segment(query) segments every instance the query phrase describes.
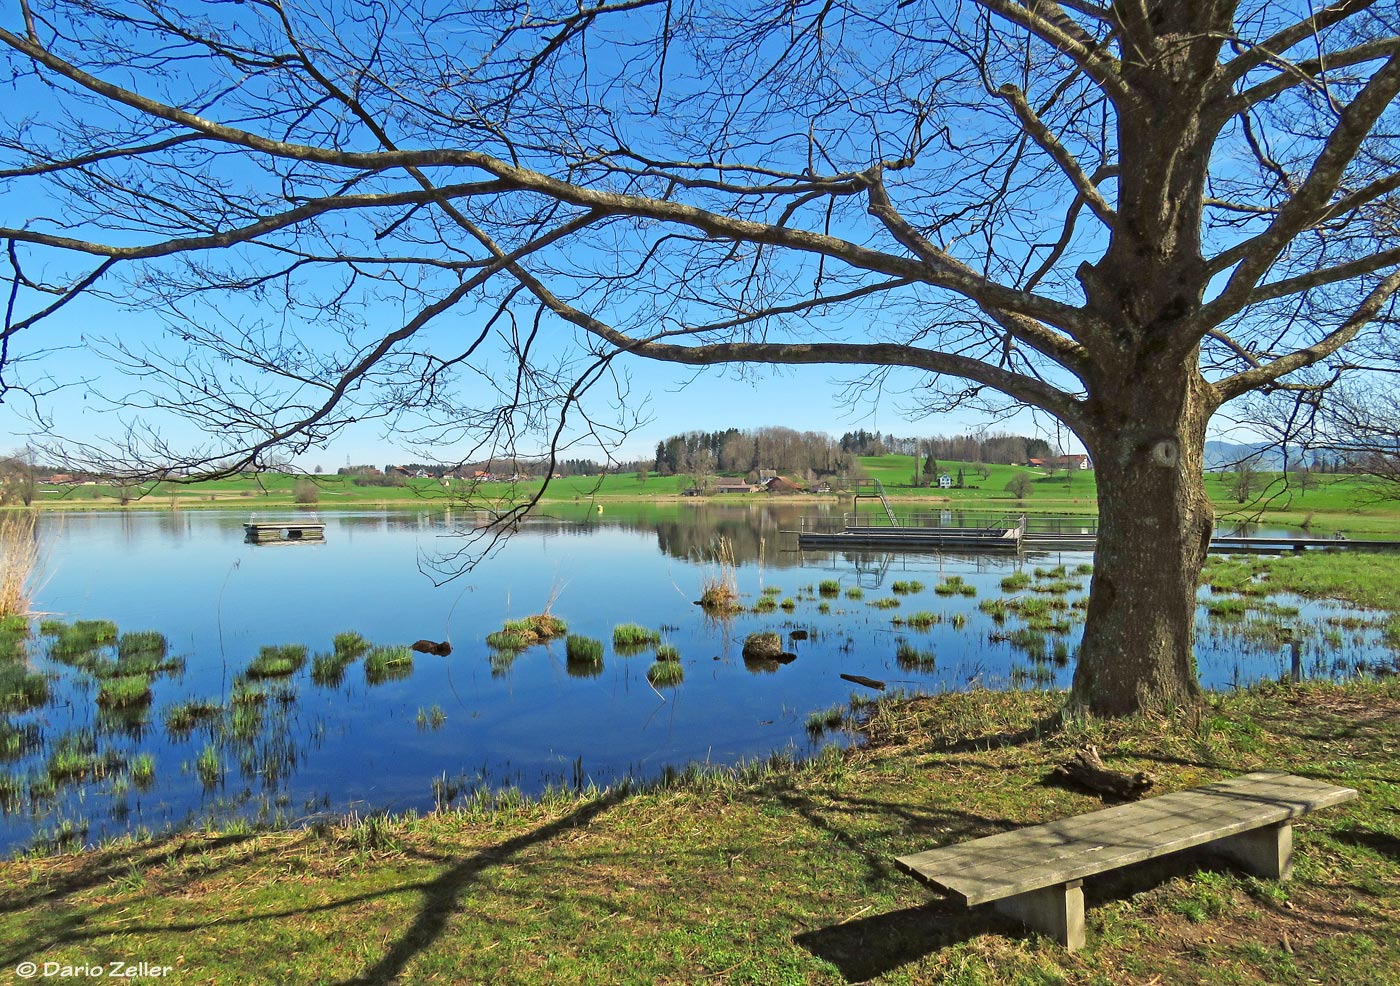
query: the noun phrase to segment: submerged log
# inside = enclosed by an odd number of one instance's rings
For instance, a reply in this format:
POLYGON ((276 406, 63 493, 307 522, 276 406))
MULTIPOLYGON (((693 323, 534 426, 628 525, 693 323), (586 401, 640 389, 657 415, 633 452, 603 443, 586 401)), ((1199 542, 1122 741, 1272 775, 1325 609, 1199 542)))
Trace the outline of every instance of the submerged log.
POLYGON ((864 676, 841 673, 839 678, 877 690, 884 690, 886 686, 885 682, 864 676))
POLYGON ((410 645, 410 649, 417 652, 433 654, 439 656, 448 656, 453 650, 449 641, 436 642, 424 639, 421 639, 410 645))
POLYGON ((1050 780, 1072 783, 1099 793, 1123 799, 1131 800, 1139 798, 1152 787, 1153 781, 1146 773, 1140 772, 1130 774, 1109 769, 1104 764, 1096 748, 1091 745, 1083 748, 1068 761, 1055 767, 1050 774, 1050 780))

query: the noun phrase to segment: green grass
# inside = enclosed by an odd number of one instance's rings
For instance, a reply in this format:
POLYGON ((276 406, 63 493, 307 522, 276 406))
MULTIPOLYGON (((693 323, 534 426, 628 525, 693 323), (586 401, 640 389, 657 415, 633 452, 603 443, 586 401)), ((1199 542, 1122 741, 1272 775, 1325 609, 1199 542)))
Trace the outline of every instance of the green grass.
POLYGON ((1003 578, 999 584, 1003 592, 1016 592, 1024 589, 1030 586, 1032 582, 1032 577, 1023 571, 1017 571, 1011 575, 1003 578))
POLYGON ((195 765, 196 773, 204 787, 212 788, 218 785, 223 778, 224 770, 222 759, 217 749, 212 745, 206 745, 201 751, 196 760, 195 765))
POLYGON ((680 684, 684 677, 683 665, 678 661, 658 660, 647 670, 647 679, 655 688, 672 687, 680 684))
POLYGON ((659 643, 661 639, 660 632, 634 623, 627 623, 614 626, 612 637, 614 648, 643 648, 653 646, 659 643))
POLYGON ((897 594, 912 594, 917 593, 923 590, 925 586, 922 582, 915 580, 903 580, 895 581, 891 586, 891 590, 897 594))
POLYGON ((942 619, 940 614, 927 611, 919 611, 903 616, 895 616, 892 620, 893 625, 904 625, 913 629, 926 630, 940 623, 942 619))
POLYGON ((39 707, 47 701, 49 694, 47 680, 42 673, 29 671, 22 663, 11 661, 0 662, 0 712, 20 712, 39 707))
POLYGON ((661 644, 656 649, 656 660, 660 662, 675 662, 680 660, 680 656, 678 648, 672 644, 661 644))
POLYGON ((896 653, 896 660, 899 667, 906 671, 933 671, 936 667, 936 658, 933 649, 917 647, 906 641, 900 641, 897 646, 896 653))
POLYGON ((167 730, 174 734, 189 734, 198 724, 216 719, 222 710, 220 704, 206 700, 187 700, 167 707, 163 713, 163 719, 167 730))
POLYGON ((333 649, 336 656, 344 659, 347 663, 356 659, 369 649, 369 641, 356 631, 346 631, 333 635, 333 649))
POLYGON ((117 642, 118 661, 123 664, 149 663, 158 664, 165 659, 168 644, 164 635, 156 631, 136 631, 122 634, 117 642))
POLYGON ((604 647, 602 641, 577 634, 569 634, 566 639, 566 656, 568 661, 577 663, 596 664, 602 664, 604 647))
POLYGON ((129 763, 129 771, 131 779, 138 787, 146 787, 153 783, 155 776, 155 764, 153 756, 148 753, 139 753, 129 763))
POLYGON ((406 677, 413 672, 413 653, 407 646, 373 646, 366 654, 364 660, 365 679, 368 684, 375 685, 406 677))
POLYGON ((1204 708, 1106 723, 1075 720, 1048 728, 1064 696, 1045 692, 970 692, 861 706, 869 741, 850 753, 834 748, 799 766, 778 757, 742 770, 678 772, 661 783, 608 791, 557 791, 536 801, 489 791, 423 817, 352 819, 288 831, 200 831, 0 865, 0 947, 6 954, 77 965, 92 961, 94 950, 179 959, 183 980, 247 983, 317 980, 550 984, 678 982, 1023 986, 1148 984, 1386 984, 1400 965, 1400 856, 1395 851, 1394 751, 1400 743, 1400 681, 1270 687, 1211 697, 1204 708), (1086 948, 1072 954, 993 915, 944 900, 882 860, 1102 808, 1101 800, 1078 790, 1041 784, 1048 768, 1091 742, 1114 770, 1150 772, 1161 794, 1264 768, 1314 775, 1361 790, 1358 800, 1314 813, 1295 828, 1297 869, 1287 884, 1256 880, 1227 865, 1184 856, 1136 872, 1093 879, 1086 948))
POLYGON ((98 705, 105 708, 128 708, 149 703, 152 698, 150 679, 146 674, 139 674, 108 678, 101 681, 96 700, 98 705))
POLYGON ((307 658, 307 646, 298 644, 261 646, 258 654, 244 671, 244 676, 251 680, 271 678, 286 677, 294 674, 304 666, 307 658))
POLYGON ((818 584, 818 593, 823 597, 830 598, 839 596, 841 592, 841 586, 839 580, 833 579, 823 579, 818 584))
POLYGON ((446 723, 446 714, 439 705, 435 704, 428 708, 419 708, 416 717, 416 725, 419 730, 438 730, 446 723))

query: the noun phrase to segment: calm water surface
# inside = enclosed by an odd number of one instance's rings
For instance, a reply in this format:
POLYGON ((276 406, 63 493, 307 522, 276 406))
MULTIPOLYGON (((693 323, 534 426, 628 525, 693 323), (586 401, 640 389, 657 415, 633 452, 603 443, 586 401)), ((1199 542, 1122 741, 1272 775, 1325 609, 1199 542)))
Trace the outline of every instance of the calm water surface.
MULTIPOLYGON (((122 716, 98 711, 95 685, 85 674, 47 658, 42 636, 30 641, 30 663, 52 677, 50 704, 9 719, 28 738, 0 767, 8 776, 9 799, 0 799, 0 848, 11 850, 67 832, 88 843, 142 826, 153 830, 238 816, 290 824, 327 812, 427 809, 478 789, 523 789, 650 778, 692 762, 733 764, 781 751, 804 755, 844 734, 810 734, 807 718, 862 691, 838 675, 864 675, 908 691, 1069 684, 1087 578, 1072 571, 1092 558, 1086 553, 1029 557, 796 553, 789 535, 808 506, 789 510, 767 507, 607 508, 612 514, 529 521, 483 565, 446 584, 435 585, 434 565, 457 548, 473 517, 436 511, 325 514, 325 543, 261 546, 243 543, 243 512, 44 514, 47 572, 35 606, 61 620, 111 619, 124 631, 157 630, 185 669, 157 677, 150 706, 122 716), (382 645, 448 639, 451 656, 415 655, 411 676, 375 685, 355 663, 335 688, 315 684, 307 668, 279 683, 255 720, 233 729, 226 720, 174 735, 162 724, 168 707, 194 699, 226 705, 244 668, 263 645, 293 643, 329 652, 333 635, 350 629, 382 645), (1047 635, 1043 652, 1011 637, 1019 621, 996 622, 977 608, 1011 572, 1062 565, 1077 588, 1061 593, 1068 632, 1047 635), (602 671, 584 675, 565 661, 562 639, 502 660, 483 641, 503 620, 539 612, 547 606, 575 632, 605 641, 602 671), (739 590, 750 607, 767 587, 793 607, 710 621, 695 604, 721 535, 734 546, 739 590), (117 763, 147 752, 155 761, 155 779, 143 789, 119 765, 104 777, 69 779, 47 793, 41 780, 58 744, 82 736, 117 763), (622 656, 611 645, 612 627, 625 621, 656 628, 680 650, 684 681, 658 692, 645 679, 652 653, 622 656), (779 630, 797 659, 782 665, 745 663, 740 652, 747 633, 779 630), (919 610, 936 613, 941 622, 922 631, 891 622, 919 610), (974 587, 977 596, 936 594, 934 586, 953 576, 974 587), (201 780, 195 765, 201 754, 218 758, 218 780, 201 780), (815 587, 830 578, 840 582, 842 596, 822 599, 815 587), (916 579, 924 588, 896 596, 892 584, 916 579)), ((1304 674, 1346 674, 1381 653, 1372 615, 1294 601, 1304 674)), ((1202 612, 1200 665, 1207 686, 1225 687, 1288 672, 1293 650, 1280 638, 1209 619, 1202 612)))

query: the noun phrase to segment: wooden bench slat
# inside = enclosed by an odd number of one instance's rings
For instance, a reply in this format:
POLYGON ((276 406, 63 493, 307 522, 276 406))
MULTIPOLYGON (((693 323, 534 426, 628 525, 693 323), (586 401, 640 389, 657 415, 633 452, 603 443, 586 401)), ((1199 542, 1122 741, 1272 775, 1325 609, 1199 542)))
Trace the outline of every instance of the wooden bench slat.
POLYGON ((1296 818, 1311 811, 1356 798, 1357 791, 1297 776, 1271 772, 1258 772, 1210 785, 1109 808, 1087 814, 898 858, 896 864, 923 882, 953 893, 971 906, 1071 881, 1296 818))

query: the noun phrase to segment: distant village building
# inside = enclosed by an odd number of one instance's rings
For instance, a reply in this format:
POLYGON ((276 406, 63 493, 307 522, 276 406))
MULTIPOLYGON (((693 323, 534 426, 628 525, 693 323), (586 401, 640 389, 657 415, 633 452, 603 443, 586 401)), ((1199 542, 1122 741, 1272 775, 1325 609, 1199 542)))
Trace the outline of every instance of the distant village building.
POLYGON ((711 485, 711 491, 715 493, 748 493, 754 491, 754 487, 743 479, 725 478, 720 478, 713 481, 711 485))
POLYGON ((1085 454, 1066 454, 1047 459, 1041 458, 1028 458, 1025 463, 1028 467, 1053 470, 1068 469, 1087 470, 1091 468, 1089 457, 1085 454))
POLYGON ((954 485, 954 481, 952 477, 946 473, 940 475, 938 478, 938 485, 940 489, 951 489, 954 485))
POLYGON ((802 491, 801 487, 796 483, 781 476, 774 476, 767 480, 763 485, 767 492, 771 494, 791 494, 798 493, 802 491))

